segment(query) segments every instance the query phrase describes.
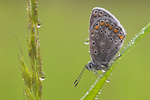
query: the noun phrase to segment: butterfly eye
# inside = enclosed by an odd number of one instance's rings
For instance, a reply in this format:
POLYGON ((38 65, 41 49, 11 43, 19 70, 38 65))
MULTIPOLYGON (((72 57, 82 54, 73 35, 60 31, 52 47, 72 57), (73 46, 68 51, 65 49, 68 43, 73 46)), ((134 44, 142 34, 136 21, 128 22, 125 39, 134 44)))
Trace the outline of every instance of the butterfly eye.
POLYGON ((92 67, 90 63, 89 66, 90 70, 92 67))

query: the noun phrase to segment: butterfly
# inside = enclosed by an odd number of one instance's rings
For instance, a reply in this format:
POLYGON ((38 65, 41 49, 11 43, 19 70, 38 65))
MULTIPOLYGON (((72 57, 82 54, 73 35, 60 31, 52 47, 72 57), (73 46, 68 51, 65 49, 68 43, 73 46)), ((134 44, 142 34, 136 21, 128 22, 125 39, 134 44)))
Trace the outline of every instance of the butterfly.
POLYGON ((90 51, 91 61, 86 65, 85 66, 75 82, 74 81, 75 86, 75 88, 78 84, 80 80, 85 69, 85 68, 96 73, 98 73, 95 71, 102 70, 107 70, 112 60, 116 55, 122 46, 123 45, 126 34, 125 30, 118 20, 117 20, 115 16, 113 15, 108 11, 103 8, 102 8, 97 7, 93 8, 90 19, 89 30, 89 41, 90 51))

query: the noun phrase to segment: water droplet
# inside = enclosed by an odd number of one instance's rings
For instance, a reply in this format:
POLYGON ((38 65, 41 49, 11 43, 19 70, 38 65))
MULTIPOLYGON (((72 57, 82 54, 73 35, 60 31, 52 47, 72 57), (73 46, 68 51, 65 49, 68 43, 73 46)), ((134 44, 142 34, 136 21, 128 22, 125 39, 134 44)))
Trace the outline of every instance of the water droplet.
POLYGON ((142 33, 140 34, 144 34, 145 26, 142 30, 142 33))
POLYGON ((87 46, 89 43, 89 38, 86 38, 84 42, 87 46))
POLYGON ((41 81, 45 80, 45 74, 46 73, 42 72, 42 76, 40 78, 41 81))
POLYGON ((122 56, 121 55, 119 51, 118 53, 118 57, 122 56))
POLYGON ((100 76, 101 77, 103 77, 102 73, 100 76))
POLYGON ((39 24, 35 27, 40 28, 41 26, 41 24, 39 24))
POLYGON ((90 52, 90 50, 87 51, 90 52))
POLYGON ((27 7, 26 10, 29 10, 27 7))
POLYGON ((35 4, 34 9, 37 10, 38 10, 38 6, 39 7, 35 1, 35 4))
POLYGON ((93 84, 92 86, 90 86, 89 90, 92 90, 94 86, 93 84))
POLYGON ((121 55, 119 51, 118 57, 122 56, 121 55))
POLYGON ((96 95, 95 98, 95 100, 99 99, 98 98, 98 95, 96 95))
POLYGON ((103 74, 105 71, 106 70, 102 70, 103 74))
POLYGON ((136 38, 138 35, 135 35, 136 38))
POLYGON ((124 46, 124 49, 126 49, 126 46, 124 46))
POLYGON ((101 94, 101 90, 99 90, 98 94, 101 94))
POLYGON ((114 63, 113 59, 111 62, 112 63, 114 63))
POLYGON ((90 86, 89 90, 93 89, 92 88, 92 86, 90 86))
POLYGON ((41 26, 41 22, 42 21, 38 20, 38 24, 35 26, 38 28, 42 27, 41 26))
POLYGON ((91 61, 88 61, 89 64, 91 61))
POLYGON ((23 78, 22 80, 24 80, 23 78))
POLYGON ((145 30, 145 26, 144 28, 141 30, 145 30))
POLYGON ((107 83, 110 82, 110 78, 107 78, 106 81, 107 83))
POLYGON ((45 77, 41 77, 39 78, 41 81, 45 80, 45 77))
POLYGON ((134 41, 131 43, 134 44, 134 41))
POLYGON ((31 1, 29 1, 29 5, 31 5, 31 1))

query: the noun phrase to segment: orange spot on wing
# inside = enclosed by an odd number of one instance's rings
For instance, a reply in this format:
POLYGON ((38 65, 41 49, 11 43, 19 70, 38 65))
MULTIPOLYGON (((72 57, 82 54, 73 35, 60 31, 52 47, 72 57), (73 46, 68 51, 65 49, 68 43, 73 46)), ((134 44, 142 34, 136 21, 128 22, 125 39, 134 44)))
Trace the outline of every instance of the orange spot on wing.
POLYGON ((123 41, 124 36, 119 34, 118 37, 123 41))
POLYGON ((108 22, 107 24, 106 22, 105 26, 109 26, 108 22))
POLYGON ((112 28, 113 30, 113 26, 109 26, 110 31, 112 28))
POLYGON ((100 17, 104 15, 100 14, 99 14, 100 17))
POLYGON ((95 17, 97 17, 97 15, 95 14, 92 15, 95 17))
POLYGON ((120 39, 123 39, 123 36, 120 36, 120 39))
POLYGON ((114 29, 114 32, 117 33, 119 32, 118 29, 114 29))
POLYGON ((94 34, 94 30, 93 31, 92 29, 91 34, 94 34))
POLYGON ((100 22, 101 27, 103 25, 105 24, 102 22, 100 22))
POLYGON ((99 26, 95 26, 95 29, 98 30, 99 28, 99 26))
POLYGON ((122 35, 118 34, 118 38, 119 37, 122 35))

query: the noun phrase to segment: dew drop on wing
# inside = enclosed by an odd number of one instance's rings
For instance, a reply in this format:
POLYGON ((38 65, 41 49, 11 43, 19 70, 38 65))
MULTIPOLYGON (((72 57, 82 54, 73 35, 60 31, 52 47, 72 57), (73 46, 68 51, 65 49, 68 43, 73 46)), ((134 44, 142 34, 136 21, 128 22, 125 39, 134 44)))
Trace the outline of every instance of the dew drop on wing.
POLYGON ((89 43, 89 38, 86 38, 84 42, 87 46, 89 43))

